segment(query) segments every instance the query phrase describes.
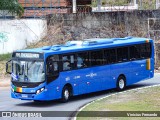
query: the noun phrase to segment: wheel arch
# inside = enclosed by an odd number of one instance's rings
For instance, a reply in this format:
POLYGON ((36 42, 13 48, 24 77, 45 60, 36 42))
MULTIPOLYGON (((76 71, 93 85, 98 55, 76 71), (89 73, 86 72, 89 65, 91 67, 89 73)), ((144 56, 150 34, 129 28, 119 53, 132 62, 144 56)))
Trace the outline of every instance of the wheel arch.
POLYGON ((66 83, 63 88, 62 90, 66 87, 68 87, 72 97, 73 95, 73 88, 71 84, 70 83, 66 83))
POLYGON ((125 78, 125 82, 126 80, 126 76, 123 74, 121 74, 117 77, 119 78, 121 76, 125 78))

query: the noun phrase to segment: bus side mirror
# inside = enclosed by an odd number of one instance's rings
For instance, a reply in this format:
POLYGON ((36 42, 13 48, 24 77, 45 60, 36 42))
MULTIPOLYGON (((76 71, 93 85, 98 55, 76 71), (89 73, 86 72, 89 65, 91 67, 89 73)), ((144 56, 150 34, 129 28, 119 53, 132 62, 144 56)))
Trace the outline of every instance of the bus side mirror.
POLYGON ((11 74, 12 69, 11 64, 11 60, 9 60, 6 64, 6 73, 11 74))

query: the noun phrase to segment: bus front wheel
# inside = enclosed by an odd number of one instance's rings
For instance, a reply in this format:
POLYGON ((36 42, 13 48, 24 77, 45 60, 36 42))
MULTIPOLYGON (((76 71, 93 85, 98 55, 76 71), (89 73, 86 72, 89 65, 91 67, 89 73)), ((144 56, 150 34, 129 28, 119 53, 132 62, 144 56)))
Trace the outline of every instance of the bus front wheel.
POLYGON ((123 76, 119 76, 117 81, 117 85, 115 86, 117 86, 117 90, 120 91, 124 90, 126 86, 126 78, 123 76))
POLYGON ((67 102, 69 99, 71 95, 71 93, 69 87, 65 86, 63 89, 62 94, 62 102, 67 102))

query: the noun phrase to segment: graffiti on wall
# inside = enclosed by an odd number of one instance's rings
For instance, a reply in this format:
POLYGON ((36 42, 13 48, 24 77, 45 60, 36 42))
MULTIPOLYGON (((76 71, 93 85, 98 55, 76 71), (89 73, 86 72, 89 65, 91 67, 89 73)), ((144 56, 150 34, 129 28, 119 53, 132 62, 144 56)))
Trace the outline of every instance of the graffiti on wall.
POLYGON ((0 32, 0 43, 3 43, 8 41, 9 39, 8 34, 10 33, 4 32, 0 32))

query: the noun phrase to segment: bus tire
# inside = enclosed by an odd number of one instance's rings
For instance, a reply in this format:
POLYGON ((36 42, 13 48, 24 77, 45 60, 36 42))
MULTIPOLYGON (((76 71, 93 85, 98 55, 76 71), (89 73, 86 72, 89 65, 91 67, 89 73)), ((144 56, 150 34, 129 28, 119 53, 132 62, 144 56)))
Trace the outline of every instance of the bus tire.
POLYGON ((71 91, 70 91, 69 87, 65 86, 62 91, 62 97, 61 101, 64 102, 68 102, 68 100, 69 100, 71 95, 71 91))
POLYGON ((126 85, 126 78, 123 76, 119 76, 117 80, 117 82, 116 87, 118 91, 121 91, 125 89, 126 85))

